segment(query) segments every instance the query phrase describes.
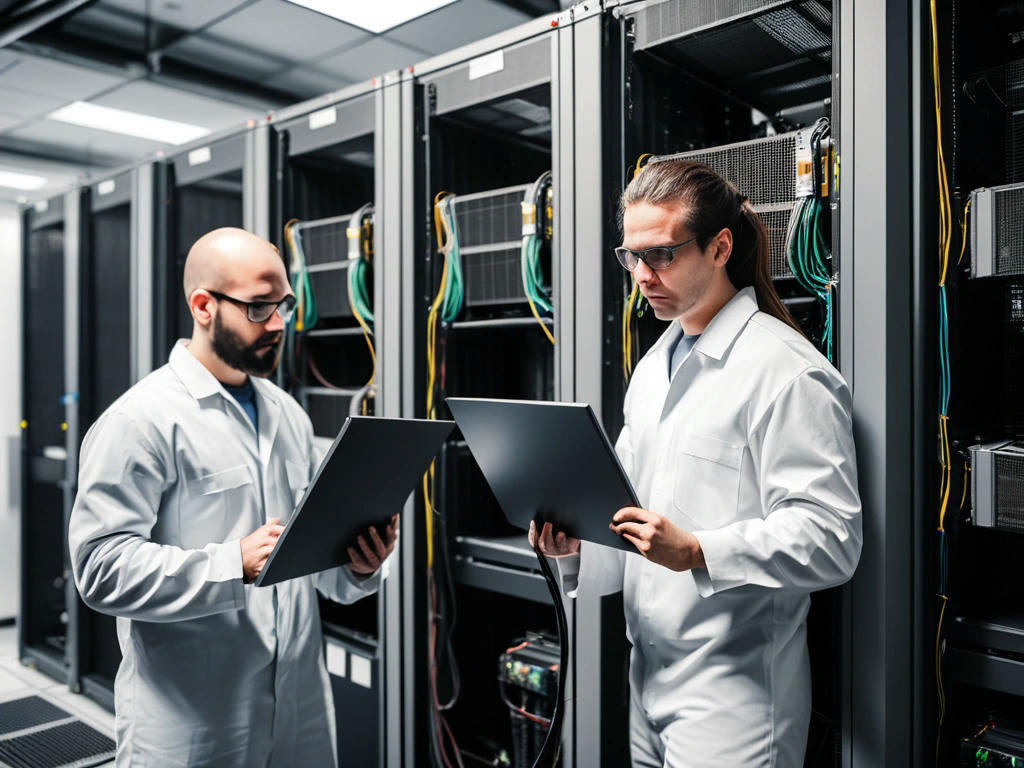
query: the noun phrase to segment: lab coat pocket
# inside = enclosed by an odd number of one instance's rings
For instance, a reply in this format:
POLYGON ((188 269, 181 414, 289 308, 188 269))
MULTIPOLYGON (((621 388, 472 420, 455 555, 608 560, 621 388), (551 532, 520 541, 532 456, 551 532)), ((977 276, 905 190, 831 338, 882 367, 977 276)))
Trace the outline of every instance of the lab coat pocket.
POLYGON ((675 473, 672 498, 675 509, 687 519, 694 530, 708 530, 722 527, 734 521, 738 505, 740 470, 744 446, 697 434, 684 432, 677 435, 674 448, 675 473))
POLYGON ((188 548, 200 548, 211 542, 223 542, 235 521, 253 507, 254 502, 252 474, 248 465, 242 464, 186 481, 188 496, 181 511, 180 530, 182 545, 188 548))

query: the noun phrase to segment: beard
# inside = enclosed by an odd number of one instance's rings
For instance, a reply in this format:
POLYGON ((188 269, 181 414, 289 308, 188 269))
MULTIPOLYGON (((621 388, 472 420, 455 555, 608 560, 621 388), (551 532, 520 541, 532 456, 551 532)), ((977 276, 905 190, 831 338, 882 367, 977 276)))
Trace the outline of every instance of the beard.
POLYGON ((264 334, 251 345, 247 345, 232 331, 224 326, 218 313, 213 320, 212 349, 222 361, 231 367, 250 375, 264 378, 270 376, 277 367, 280 354, 280 342, 283 336, 281 332, 264 334))

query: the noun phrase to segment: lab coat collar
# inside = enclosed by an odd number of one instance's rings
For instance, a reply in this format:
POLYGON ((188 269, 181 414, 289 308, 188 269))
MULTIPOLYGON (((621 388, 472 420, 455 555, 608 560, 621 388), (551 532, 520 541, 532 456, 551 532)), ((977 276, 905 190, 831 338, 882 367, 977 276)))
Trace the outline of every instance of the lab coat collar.
POLYGON ((693 350, 720 361, 751 318, 758 311, 755 290, 752 286, 741 290, 715 315, 695 345, 693 350))
POLYGON ((216 394, 226 394, 218 380, 187 348, 188 340, 180 339, 175 345, 170 354, 169 363, 171 369, 175 372, 191 395, 198 401, 216 394))
MULTIPOLYGON (((187 341, 183 339, 178 341, 170 354, 169 363, 188 391, 197 401, 217 394, 227 398, 231 397, 216 378, 187 348, 187 341)), ((265 467, 269 461, 270 453, 279 427, 281 416, 281 404, 275 392, 275 388, 267 381, 250 375, 257 397, 259 449, 260 459, 265 467)))
MULTIPOLYGON (((749 319, 759 310, 756 301, 755 289, 751 286, 740 291, 720 309, 702 333, 693 350, 720 361, 749 319)), ((682 328, 678 320, 673 320, 650 350, 649 354, 659 358, 663 364, 660 369, 667 370, 668 355, 683 332, 682 328)))

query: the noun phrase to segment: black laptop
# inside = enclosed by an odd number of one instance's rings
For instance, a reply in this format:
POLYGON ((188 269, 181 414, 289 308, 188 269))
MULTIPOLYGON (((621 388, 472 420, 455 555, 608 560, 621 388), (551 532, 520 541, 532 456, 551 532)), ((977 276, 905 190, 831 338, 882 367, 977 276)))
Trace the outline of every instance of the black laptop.
POLYGON ((587 541, 636 553, 635 546, 608 528, 614 513, 625 506, 640 506, 635 492, 609 440, 588 404, 486 399, 447 398, 446 402, 469 447, 503 512, 511 524, 526 530, 535 518, 541 523, 550 521, 570 535, 587 541))
POLYGON ((354 416, 348 418, 331 447, 255 582, 255 586, 265 586, 350 563, 346 548, 355 545, 357 536, 375 525, 382 531, 392 515, 400 512, 411 492, 417 487, 430 463, 454 428, 454 422, 354 416))

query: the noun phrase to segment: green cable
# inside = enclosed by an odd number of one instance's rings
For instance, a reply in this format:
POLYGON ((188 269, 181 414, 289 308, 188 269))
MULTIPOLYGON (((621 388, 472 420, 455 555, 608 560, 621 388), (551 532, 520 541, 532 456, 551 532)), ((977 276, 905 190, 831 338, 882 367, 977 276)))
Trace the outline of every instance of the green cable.
POLYGON ((360 258, 353 261, 349 268, 348 278, 354 302, 357 310, 371 328, 374 321, 374 316, 366 285, 366 276, 369 268, 366 259, 360 258))
POLYGON ((313 328, 318 320, 318 315, 315 298, 307 269, 300 230, 293 229, 293 240, 298 258, 300 269, 297 290, 302 292, 304 299, 303 329, 307 331, 313 328))
POLYGON ((463 279, 457 227, 456 220, 449 199, 445 198, 442 206, 441 215, 447 218, 450 225, 451 239, 450 249, 447 257, 449 261, 448 279, 444 289, 441 318, 443 322, 453 322, 462 309, 464 295, 463 290, 463 279))

